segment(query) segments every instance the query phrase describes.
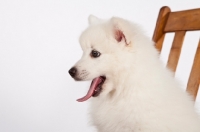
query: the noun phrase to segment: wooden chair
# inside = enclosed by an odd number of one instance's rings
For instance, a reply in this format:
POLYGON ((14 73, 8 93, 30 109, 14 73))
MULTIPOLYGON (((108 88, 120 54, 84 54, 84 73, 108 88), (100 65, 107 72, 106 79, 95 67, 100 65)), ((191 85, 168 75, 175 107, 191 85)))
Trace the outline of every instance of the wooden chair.
MULTIPOLYGON (((175 73, 176 69, 181 51, 182 44, 184 39, 184 37, 187 31, 191 31, 200 30, 200 8, 196 9, 181 11, 175 12, 171 12, 170 8, 165 6, 161 8, 158 16, 156 25, 153 37, 153 40, 155 43, 156 48, 160 51, 161 51, 165 35, 167 33, 171 32, 175 32, 175 36, 173 41, 168 60, 167 67, 171 69, 175 73)), ((200 41, 199 39, 198 47, 196 51, 196 53, 190 75, 187 85, 187 90, 194 98, 195 101, 197 94, 200 82, 200 41)))

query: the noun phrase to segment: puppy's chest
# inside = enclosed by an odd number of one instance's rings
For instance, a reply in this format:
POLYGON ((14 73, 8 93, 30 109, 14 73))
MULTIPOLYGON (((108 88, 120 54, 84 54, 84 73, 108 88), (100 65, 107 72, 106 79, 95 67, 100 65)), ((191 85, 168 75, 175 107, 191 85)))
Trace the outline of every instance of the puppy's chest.
POLYGON ((105 128, 110 128, 111 125, 114 128, 132 130, 135 128, 132 128, 134 125, 136 121, 133 111, 129 108, 124 106, 125 105, 118 104, 114 104, 110 102, 103 102, 105 103, 95 102, 97 103, 93 102, 91 110, 91 115, 93 122, 95 126, 101 126, 105 128))

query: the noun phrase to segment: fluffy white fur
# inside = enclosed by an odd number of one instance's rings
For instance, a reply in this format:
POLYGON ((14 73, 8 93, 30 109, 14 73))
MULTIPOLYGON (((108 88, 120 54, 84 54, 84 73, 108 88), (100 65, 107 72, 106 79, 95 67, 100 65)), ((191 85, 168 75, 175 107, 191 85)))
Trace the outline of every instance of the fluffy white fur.
POLYGON ((163 66, 159 59, 159 55, 154 46, 154 43, 147 37, 143 33, 138 27, 138 26, 126 20, 120 18, 114 17, 107 21, 102 20, 93 16, 89 16, 89 22, 90 26, 83 32, 80 38, 80 43, 83 50, 83 56, 75 65, 78 71, 77 77, 81 80, 91 80, 99 76, 104 75, 106 76, 106 80, 103 86, 103 90, 99 96, 91 99, 91 109, 90 113, 92 118, 92 122, 96 127, 99 132, 200 132, 200 121, 198 116, 194 109, 194 103, 189 95, 184 91, 180 87, 173 77, 170 71, 163 66), (92 58, 90 55, 92 48, 100 52, 101 56, 97 58, 92 58), (124 35, 121 40, 117 41, 116 36, 119 31, 124 35))

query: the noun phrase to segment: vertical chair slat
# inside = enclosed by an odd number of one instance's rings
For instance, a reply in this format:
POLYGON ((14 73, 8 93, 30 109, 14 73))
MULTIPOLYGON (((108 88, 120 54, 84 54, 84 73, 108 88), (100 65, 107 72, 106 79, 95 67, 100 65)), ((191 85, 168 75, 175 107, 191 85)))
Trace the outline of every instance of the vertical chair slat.
POLYGON ((188 82, 187 86, 187 90, 194 98, 195 100, 197 95, 200 82, 200 39, 199 41, 198 47, 197 49, 193 64, 192 68, 188 82))
POLYGON ((167 63, 168 68, 170 68, 174 73, 176 70, 176 69, 178 62, 181 51, 182 46, 186 31, 179 31, 175 32, 175 35, 171 49, 168 60, 168 65, 167 63))

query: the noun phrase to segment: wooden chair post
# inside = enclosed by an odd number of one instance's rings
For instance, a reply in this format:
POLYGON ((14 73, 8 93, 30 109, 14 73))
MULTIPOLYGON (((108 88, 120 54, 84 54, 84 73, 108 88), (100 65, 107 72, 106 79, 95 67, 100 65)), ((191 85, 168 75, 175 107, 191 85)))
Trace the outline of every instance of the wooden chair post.
POLYGON ((200 39, 199 42, 198 46, 194 60, 192 69, 190 75, 187 86, 187 91, 192 95, 193 95, 195 101, 197 95, 200 82, 200 39))
POLYGON ((167 21, 169 14, 171 11, 169 7, 166 6, 161 8, 158 16, 156 25, 153 37, 153 40, 156 44, 155 45, 158 50, 161 51, 165 35, 164 29, 167 22, 167 21))

